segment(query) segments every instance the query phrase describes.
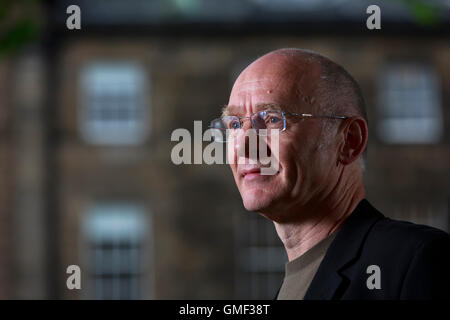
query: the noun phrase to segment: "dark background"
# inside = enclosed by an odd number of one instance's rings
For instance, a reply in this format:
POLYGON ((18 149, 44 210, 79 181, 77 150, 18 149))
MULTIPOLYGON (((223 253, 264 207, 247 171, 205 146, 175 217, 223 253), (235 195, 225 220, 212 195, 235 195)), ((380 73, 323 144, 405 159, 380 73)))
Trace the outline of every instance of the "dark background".
POLYGON ((270 221, 245 211, 228 167, 224 165, 174 165, 169 157, 172 149, 171 133, 178 127, 193 131, 193 120, 202 120, 204 130, 209 121, 219 115, 221 106, 226 103, 234 79, 247 64, 267 52, 282 47, 308 48, 325 55, 344 66, 361 84, 368 107, 370 133, 365 178, 369 200, 387 216, 449 230, 450 164, 450 1, 393 0, 389 1, 311 0, 170 0, 2 1, 0 6, 0 298, 7 299, 261 299, 272 298, 281 283, 286 256, 270 221), (68 290, 66 286, 66 268, 74 263, 82 269, 82 290, 68 290), (81 30, 68 30, 66 7, 75 3, 81 7, 81 30), (381 7, 381 30, 368 30, 366 7, 375 3, 381 7))

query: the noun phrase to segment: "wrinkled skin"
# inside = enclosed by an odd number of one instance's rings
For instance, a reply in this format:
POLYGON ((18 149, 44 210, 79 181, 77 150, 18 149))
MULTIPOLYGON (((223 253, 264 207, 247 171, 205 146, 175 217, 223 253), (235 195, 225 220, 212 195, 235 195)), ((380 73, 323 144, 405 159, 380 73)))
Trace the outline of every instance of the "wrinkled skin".
MULTIPOLYGON (((320 119, 301 120, 294 117, 287 117, 287 130, 279 134, 279 171, 276 175, 244 177, 239 171, 239 165, 235 160, 231 167, 246 210, 266 212, 276 219, 286 219, 282 215, 287 214, 286 208, 280 208, 287 203, 293 205, 307 203, 316 197, 320 197, 321 192, 330 187, 330 180, 335 180, 337 174, 332 170, 336 162, 336 148, 320 148, 323 144, 322 124, 320 119), (278 209, 284 210, 273 214, 278 209)), ((239 77, 233 86, 228 105, 233 107, 232 114, 240 116, 249 116, 258 110, 254 107, 263 104, 276 104, 286 111, 305 113, 313 112, 315 108, 310 102, 313 95, 314 84, 320 79, 320 67, 316 65, 310 66, 297 66, 293 69, 288 59, 274 55, 269 55, 258 60, 248 67, 239 77)), ((233 146, 237 155, 240 148, 244 148, 247 141, 242 133, 233 146)))
MULTIPOLYGON (((333 231, 337 229, 365 195, 362 179, 362 169, 356 161, 367 143, 367 124, 363 118, 351 114, 348 120, 303 119, 287 116, 287 130, 279 134, 279 171, 274 175, 262 175, 258 173, 258 165, 239 164, 249 156, 246 151, 244 159, 235 159, 230 165, 245 208, 250 211, 256 211, 274 221, 278 234, 285 246, 290 260, 295 259, 333 231), (331 130, 324 130, 323 121, 333 121, 331 130)), ((260 58, 247 67, 240 75, 232 88, 226 114, 247 117, 261 109, 261 105, 273 104, 288 112, 321 114, 320 97, 316 96, 316 89, 321 79, 321 64, 306 53, 298 53, 295 58, 275 51, 260 58)), ((250 121, 244 121, 244 128, 233 143, 229 143, 228 148, 233 148, 235 157, 240 154, 239 149, 248 148, 248 140, 243 133, 251 126, 250 121)), ((270 149, 271 143, 269 138, 268 143, 270 149)))

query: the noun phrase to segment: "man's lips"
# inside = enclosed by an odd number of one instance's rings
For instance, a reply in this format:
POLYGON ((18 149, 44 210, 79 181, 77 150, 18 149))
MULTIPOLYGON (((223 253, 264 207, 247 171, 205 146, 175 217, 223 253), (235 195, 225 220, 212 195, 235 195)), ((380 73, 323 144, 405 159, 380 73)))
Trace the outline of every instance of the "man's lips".
POLYGON ((240 173, 240 175, 244 177, 248 175, 260 175, 261 171, 261 169, 259 168, 254 168, 250 169, 243 169, 240 173))
POLYGON ((242 164, 238 166, 237 171, 238 175, 242 177, 245 177, 246 175, 253 174, 260 174, 261 172, 261 166, 257 164, 242 164))
POLYGON ((238 168, 238 173, 239 177, 245 181, 249 182, 250 181, 258 181, 264 178, 265 178, 269 177, 261 174, 261 167, 257 166, 246 166, 238 168))

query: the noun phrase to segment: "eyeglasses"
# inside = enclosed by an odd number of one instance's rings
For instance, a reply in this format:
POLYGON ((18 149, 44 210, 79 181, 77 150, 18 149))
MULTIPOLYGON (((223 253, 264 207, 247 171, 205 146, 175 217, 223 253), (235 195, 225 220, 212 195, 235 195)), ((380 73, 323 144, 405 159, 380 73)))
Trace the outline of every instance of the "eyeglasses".
POLYGON ((248 117, 226 116, 212 120, 209 128, 220 130, 222 134, 214 135, 214 141, 219 142, 227 142, 243 128, 243 119, 250 119, 252 128, 256 130, 257 135, 264 136, 270 135, 272 130, 278 130, 281 132, 286 130, 286 116, 293 116, 305 119, 317 118, 340 119, 346 119, 349 117, 334 115, 314 115, 305 113, 301 114, 286 112, 279 110, 263 110, 255 113, 248 117))

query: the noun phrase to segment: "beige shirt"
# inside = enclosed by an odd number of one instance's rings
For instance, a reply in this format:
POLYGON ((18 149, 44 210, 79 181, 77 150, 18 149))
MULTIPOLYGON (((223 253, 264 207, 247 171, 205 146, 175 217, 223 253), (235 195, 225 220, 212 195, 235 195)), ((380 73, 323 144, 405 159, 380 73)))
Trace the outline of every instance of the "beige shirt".
POLYGON ((302 255, 294 260, 285 264, 285 277, 277 298, 279 300, 303 300, 308 288, 324 257, 328 248, 334 239, 336 232, 333 232, 302 255))

